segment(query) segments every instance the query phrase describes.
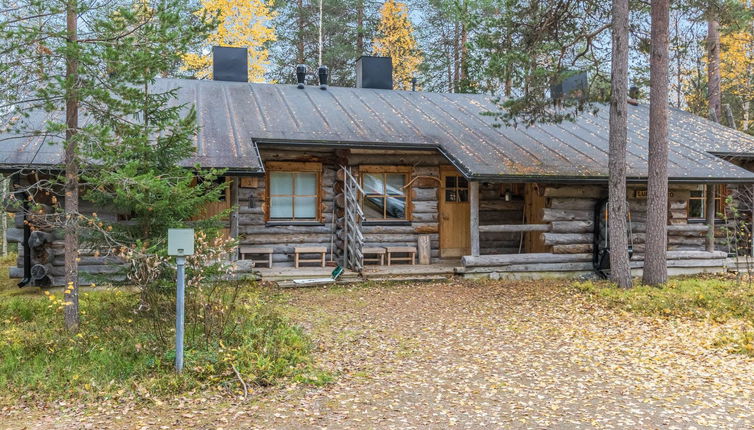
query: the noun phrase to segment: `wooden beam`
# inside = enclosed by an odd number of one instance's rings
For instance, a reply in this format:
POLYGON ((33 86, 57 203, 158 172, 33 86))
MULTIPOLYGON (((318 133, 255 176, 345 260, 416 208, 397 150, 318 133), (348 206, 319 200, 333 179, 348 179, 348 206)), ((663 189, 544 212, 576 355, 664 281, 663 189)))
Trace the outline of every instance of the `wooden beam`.
POLYGON ((715 186, 709 183, 706 187, 706 215, 708 228, 706 238, 706 249, 709 253, 715 250, 714 224, 715 218, 715 186))
POLYGON ((541 232, 545 232, 550 230, 550 224, 506 224, 502 225, 491 225, 479 226, 479 232, 529 232, 534 231, 541 232))
POLYGON ((471 238, 470 243, 471 251, 471 255, 475 257, 480 255, 479 223, 479 181, 470 181, 469 184, 470 219, 470 234, 471 238))
POLYGON ((592 253, 572 254, 534 253, 528 254, 506 254, 475 256, 466 256, 462 257, 462 265, 466 267, 482 267, 503 266, 517 264, 546 263, 579 262, 591 261, 592 257, 592 253))

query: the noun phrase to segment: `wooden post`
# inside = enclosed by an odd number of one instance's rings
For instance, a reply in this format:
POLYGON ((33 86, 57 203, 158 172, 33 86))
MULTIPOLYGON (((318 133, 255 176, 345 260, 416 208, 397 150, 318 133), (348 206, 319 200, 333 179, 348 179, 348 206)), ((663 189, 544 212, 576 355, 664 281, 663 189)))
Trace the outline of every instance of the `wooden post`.
POLYGON ((480 256, 479 222, 479 182, 475 181, 469 181, 470 221, 470 238, 471 256, 480 256))
POLYGON ((706 202, 705 200, 706 217, 708 229, 706 236, 706 250, 710 252, 715 250, 714 224, 716 215, 715 210, 715 186, 709 183, 706 187, 706 202))
POLYGON ((0 211, 0 215, 2 216, 2 223, 0 227, 2 230, 2 236, 0 240, 0 244, 2 247, 2 256, 7 256, 8 252, 7 232, 8 224, 8 214, 5 209, 6 205, 6 200, 8 196, 8 181, 6 177, 2 177, 0 180, 0 185, 2 186, 2 190, 0 202, 2 202, 2 211, 0 211))
MULTIPOLYGON (((231 192, 232 212, 230 216, 230 234, 231 238, 238 239, 239 231, 239 184, 242 177, 233 177, 231 180, 231 192)), ((231 258, 232 262, 238 260, 238 252, 235 252, 231 258)))

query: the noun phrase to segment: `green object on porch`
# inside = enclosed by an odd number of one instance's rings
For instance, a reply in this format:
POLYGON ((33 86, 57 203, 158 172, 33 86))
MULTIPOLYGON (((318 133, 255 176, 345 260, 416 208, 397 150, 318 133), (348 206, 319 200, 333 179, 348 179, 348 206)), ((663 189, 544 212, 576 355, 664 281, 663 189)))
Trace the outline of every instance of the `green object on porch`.
POLYGON ((331 273, 330 278, 323 278, 305 279, 293 280, 293 283, 297 285, 309 285, 326 284, 336 282, 339 277, 341 276, 344 271, 342 267, 338 265, 331 273))

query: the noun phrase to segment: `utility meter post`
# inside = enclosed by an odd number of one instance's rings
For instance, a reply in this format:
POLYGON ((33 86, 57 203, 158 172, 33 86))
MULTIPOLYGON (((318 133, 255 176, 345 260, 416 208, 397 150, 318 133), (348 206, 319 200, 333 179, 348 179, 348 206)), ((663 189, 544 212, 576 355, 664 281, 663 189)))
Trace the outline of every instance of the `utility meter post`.
POLYGON ((185 287, 185 257, 194 254, 194 229, 168 229, 168 254, 172 256, 176 256, 177 272, 176 315, 176 357, 175 366, 178 373, 182 372, 183 366, 183 357, 184 349, 183 345, 184 335, 184 309, 185 287))

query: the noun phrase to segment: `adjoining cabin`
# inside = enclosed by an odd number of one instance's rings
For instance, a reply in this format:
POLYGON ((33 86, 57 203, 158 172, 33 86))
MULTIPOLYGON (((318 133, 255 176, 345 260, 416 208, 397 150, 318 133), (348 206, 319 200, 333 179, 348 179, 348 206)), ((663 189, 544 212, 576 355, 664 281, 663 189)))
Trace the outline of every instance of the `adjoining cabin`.
MULTIPOLYGON (((235 208, 227 221, 228 234, 239 239, 238 270, 296 277, 296 272, 337 262, 347 269, 370 276, 408 266, 424 273, 452 273, 469 277, 529 277, 574 276, 594 273, 606 248, 604 203, 607 196, 608 106, 603 106, 596 114, 584 113, 574 122, 518 127, 494 127, 492 118, 481 114, 495 109, 486 95, 429 93, 379 88, 391 79, 384 60, 358 62, 359 88, 169 79, 158 79, 157 90, 177 89, 177 104, 195 104, 201 129, 196 138, 197 155, 185 164, 227 169, 228 193, 205 213, 235 208)), ((724 212, 724 197, 730 190, 754 183, 754 174, 745 168, 754 155, 754 138, 673 108, 670 114, 668 268, 671 274, 725 271, 729 252, 717 228, 718 241, 706 237, 717 213, 724 212)), ((641 271, 645 235, 648 105, 629 105, 628 190, 633 269, 641 271)), ((61 146, 20 138, 7 140, 0 149, 0 169, 11 173, 21 168, 52 168, 62 164, 61 146)), ((32 248, 33 262, 20 256, 18 267, 10 270, 13 277, 23 277, 28 264, 49 264, 48 283, 62 283, 62 243, 53 237, 38 246, 52 250, 46 254, 32 248)), ((88 255, 80 268, 82 273, 108 273, 108 260, 88 255)), ((19 217, 10 238, 24 243, 23 219, 19 217)), ((109 216, 115 222, 119 220, 116 208, 109 216)), ((104 217, 102 208, 91 208, 104 217)))

